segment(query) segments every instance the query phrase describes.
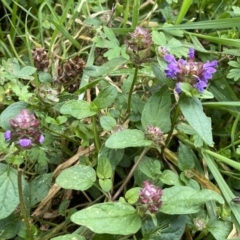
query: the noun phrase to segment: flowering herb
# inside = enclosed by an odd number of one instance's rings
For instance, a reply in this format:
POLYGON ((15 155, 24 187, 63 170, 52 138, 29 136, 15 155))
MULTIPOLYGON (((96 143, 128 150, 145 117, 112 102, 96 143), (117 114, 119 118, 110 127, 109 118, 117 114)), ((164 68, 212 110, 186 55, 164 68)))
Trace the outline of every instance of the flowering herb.
POLYGON ((216 60, 212 61, 207 61, 206 63, 200 62, 195 62, 195 56, 194 49, 189 49, 188 60, 187 60, 182 59, 176 60, 174 56, 170 54, 166 54, 164 57, 165 61, 168 63, 167 68, 165 71, 166 76, 169 78, 176 79, 177 83, 175 89, 177 93, 181 93, 181 89, 180 86, 181 82, 185 82, 188 83, 198 90, 200 93, 203 92, 212 76, 216 71, 217 63, 218 63, 216 60))

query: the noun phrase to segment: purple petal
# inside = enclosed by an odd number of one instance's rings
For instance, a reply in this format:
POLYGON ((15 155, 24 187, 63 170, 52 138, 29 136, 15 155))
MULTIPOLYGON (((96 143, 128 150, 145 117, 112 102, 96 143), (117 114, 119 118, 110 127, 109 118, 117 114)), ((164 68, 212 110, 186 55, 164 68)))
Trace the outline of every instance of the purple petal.
POLYGON ((164 56, 164 60, 168 62, 169 63, 173 62, 176 63, 177 63, 175 57, 174 56, 170 54, 167 54, 164 56))
POLYGON ((200 93, 204 91, 204 90, 207 85, 204 81, 198 81, 198 82, 194 84, 194 86, 200 93))
POLYGON ((31 140, 29 139, 23 138, 25 139, 20 139, 18 143, 19 143, 20 146, 25 147, 31 146, 31 140))
POLYGON ((11 131, 10 130, 6 130, 8 131, 4 132, 4 137, 6 141, 12 140, 11 139, 11 131))
POLYGON ((45 139, 43 135, 41 135, 39 139, 39 143, 43 143, 44 139, 45 139))
POLYGON ((182 83, 178 82, 175 87, 175 90, 179 95, 181 92, 180 84, 182 83))
POLYGON ((190 47, 188 55, 190 59, 191 58, 194 58, 195 56, 195 50, 191 48, 190 47))
POLYGON ((211 62, 207 61, 204 65, 204 68, 213 67, 213 68, 217 67, 218 62, 219 61, 215 60, 211 62))

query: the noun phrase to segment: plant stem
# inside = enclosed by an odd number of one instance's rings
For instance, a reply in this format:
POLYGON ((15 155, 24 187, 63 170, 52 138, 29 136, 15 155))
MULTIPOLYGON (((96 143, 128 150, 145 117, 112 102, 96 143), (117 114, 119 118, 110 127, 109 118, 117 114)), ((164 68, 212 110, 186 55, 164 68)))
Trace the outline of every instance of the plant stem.
POLYGON ((100 150, 99 135, 98 137, 96 122, 96 117, 94 116, 92 116, 92 120, 93 130, 94 138, 95 146, 98 153, 100 150))
POLYGON ((128 104, 127 113, 130 114, 131 108, 131 103, 132 95, 135 83, 136 83, 137 77, 139 66, 137 65, 136 64, 135 69, 134 76, 131 87, 129 92, 128 99, 128 104))
POLYGON ((178 118, 180 109, 179 106, 179 104, 177 104, 176 109, 172 123, 171 131, 169 133, 165 142, 166 147, 168 147, 172 134, 174 130, 174 128, 178 118))
POLYGON ((118 190, 115 194, 112 199, 112 201, 115 201, 116 199, 122 191, 129 181, 133 175, 138 165, 149 149, 150 148, 145 147, 142 152, 141 154, 133 166, 131 170, 126 178, 118 190))
POLYGON ((33 235, 31 230, 31 226, 30 226, 27 214, 24 202, 23 194, 22 183, 22 169, 18 169, 18 187, 19 197, 21 213, 22 213, 23 217, 26 227, 28 234, 28 236, 30 240, 34 240, 33 235))

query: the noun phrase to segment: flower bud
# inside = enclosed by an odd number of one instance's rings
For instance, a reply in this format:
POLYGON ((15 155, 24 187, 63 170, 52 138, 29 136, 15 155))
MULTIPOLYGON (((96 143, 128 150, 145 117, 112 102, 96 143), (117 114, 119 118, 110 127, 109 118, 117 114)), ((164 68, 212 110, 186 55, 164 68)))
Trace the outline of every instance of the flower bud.
POLYGON ((158 145, 160 142, 164 140, 163 137, 163 133, 160 128, 151 126, 147 126, 146 137, 151 140, 156 144, 158 145))
POLYGON ((151 213, 157 213, 159 209, 162 205, 161 196, 162 198, 163 191, 158 187, 152 184, 147 180, 143 183, 143 187, 140 191, 139 196, 139 202, 143 204, 143 207, 151 213))
POLYGON ((4 134, 4 137, 6 141, 7 141, 11 140, 11 136, 12 136, 11 130, 7 130, 4 134))
POLYGON ((150 55, 150 49, 153 43, 151 35, 148 29, 145 29, 139 26, 138 25, 133 33, 130 33, 130 39, 129 39, 125 41, 127 48, 127 53, 129 54, 132 61, 138 64, 144 62, 150 55))
POLYGON ((30 129, 28 128, 33 127, 35 128, 39 126, 40 124, 40 120, 36 119, 34 115, 34 114, 29 113, 28 110, 24 109, 15 117, 15 118, 10 120, 10 123, 11 127, 15 128, 24 129, 30 129))

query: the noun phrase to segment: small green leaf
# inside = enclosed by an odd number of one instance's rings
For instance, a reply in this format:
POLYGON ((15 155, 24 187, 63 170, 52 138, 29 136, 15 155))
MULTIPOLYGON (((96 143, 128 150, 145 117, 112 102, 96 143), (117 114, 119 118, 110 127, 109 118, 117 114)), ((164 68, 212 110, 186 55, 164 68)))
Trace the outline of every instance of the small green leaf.
POLYGON ((150 146, 152 143, 152 141, 146 140, 145 141, 145 136, 143 132, 139 130, 133 129, 126 129, 124 130, 115 132, 109 137, 105 143, 106 147, 111 148, 121 148, 146 146, 150 146))
POLYGON ((42 83, 48 83, 52 82, 53 79, 51 75, 47 72, 39 72, 38 75, 39 81, 42 83))
POLYGON ((178 174, 170 170, 164 170, 159 179, 161 180, 161 182, 168 185, 181 186, 184 184, 182 183, 178 174))
POLYGON ((155 161, 152 159, 148 157, 144 156, 140 163, 138 167, 140 171, 141 171, 147 176, 152 179, 154 179, 158 173, 159 175, 160 173, 160 167, 161 169, 160 163, 159 161, 155 161))
POLYGON ((141 121, 144 129, 146 130, 149 125, 154 127, 158 127, 165 133, 171 130, 171 120, 170 116, 171 108, 171 96, 170 91, 169 91, 167 86, 163 86, 159 91, 149 98, 143 109, 141 121))
POLYGON ((214 98, 214 95, 210 92, 206 90, 205 89, 202 93, 198 92, 198 90, 194 88, 193 87, 192 94, 192 95, 200 99, 210 99, 214 98))
POLYGON ((83 165, 79 165, 77 166, 73 166, 66 169, 62 171, 56 179, 56 183, 61 187, 65 189, 81 190, 83 191, 89 189, 93 184, 96 180, 96 175, 95 171, 92 167, 83 165))
POLYGON ((207 118, 204 112, 203 113, 203 108, 199 99, 195 98, 196 97, 191 98, 184 96, 183 95, 180 99, 179 104, 181 110, 184 116, 188 122, 204 141, 204 142, 210 146, 213 146, 211 120, 208 116, 207 118))
POLYGON ((234 79, 234 81, 238 81, 240 78, 240 69, 231 69, 227 75, 227 78, 232 79, 234 79))
POLYGON ((29 77, 29 76, 34 74, 35 73, 37 69, 34 67, 30 66, 26 66, 22 68, 19 73, 20 78, 24 78, 24 76, 29 77))
POLYGON ((93 102, 99 109, 103 109, 109 107, 114 101, 117 96, 117 89, 114 87, 110 85, 105 88, 101 90, 97 97, 95 98, 93 102))
POLYGON ((161 212, 172 215, 173 214, 189 214, 198 212, 201 208, 204 203, 211 200, 216 201, 222 204, 224 203, 224 200, 221 195, 211 190, 205 189, 198 191, 194 190, 193 188, 182 186, 175 186, 173 187, 164 189, 162 198, 163 204, 161 208, 160 209, 161 212))
POLYGON ((120 203, 110 202, 108 203, 104 203, 96 204, 87 208, 74 213, 71 217, 72 222, 81 225, 88 227, 92 231, 96 233, 104 233, 125 235, 134 234, 140 229, 141 225, 141 220, 136 211, 132 206, 126 203, 120 203))
POLYGON ((184 143, 179 142, 178 155, 178 166, 181 171, 193 169, 195 165, 194 158, 195 157, 193 151, 188 147, 183 144, 184 143))
POLYGON ((87 102, 82 100, 71 100, 62 105, 64 106, 62 106, 60 109, 60 112, 63 114, 67 114, 72 116, 78 119, 81 119, 95 115, 97 113, 96 111, 92 111, 90 107, 90 103, 87 102))
POLYGON ((134 204, 138 201, 139 197, 139 193, 141 189, 140 187, 134 187, 136 188, 132 188, 127 191, 125 195, 125 198, 129 204, 134 204))
POLYGON ((152 39, 154 43, 155 44, 161 46, 165 46, 167 43, 166 38, 163 32, 158 32, 155 30, 153 30, 152 33, 152 39))
POLYGON ((102 156, 100 155, 98 159, 97 174, 98 177, 102 179, 106 178, 110 178, 112 175, 112 169, 111 164, 108 158, 104 156, 102 156))
POLYGON ((109 192, 110 191, 112 187, 112 183, 111 179, 99 179, 99 184, 103 191, 105 192, 109 192))
POLYGON ((107 131, 110 131, 115 128, 116 124, 116 120, 113 117, 109 116, 101 116, 100 119, 100 123, 103 129, 107 131))

